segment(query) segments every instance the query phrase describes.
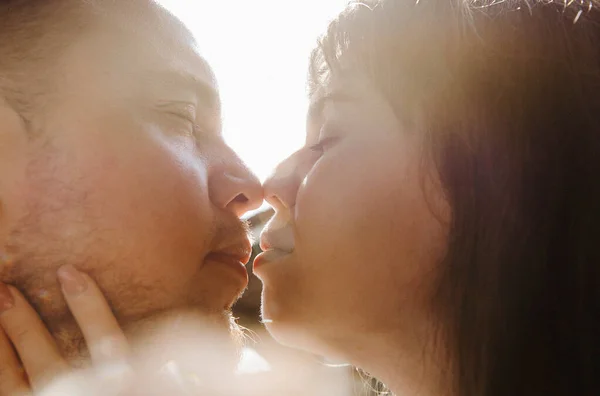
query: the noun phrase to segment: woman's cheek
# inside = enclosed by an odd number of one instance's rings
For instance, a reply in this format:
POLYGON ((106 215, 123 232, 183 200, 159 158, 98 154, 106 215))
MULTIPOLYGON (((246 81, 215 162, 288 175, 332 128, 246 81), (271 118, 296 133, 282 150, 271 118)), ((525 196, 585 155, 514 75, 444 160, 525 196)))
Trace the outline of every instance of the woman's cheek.
MULTIPOLYGON (((307 266, 322 266, 326 263, 328 267, 335 265, 338 259, 350 254, 361 243, 361 223, 368 219, 367 215, 371 209, 373 197, 370 193, 372 179, 367 170, 355 166, 353 161, 345 160, 352 157, 358 162, 362 161, 361 154, 350 150, 339 150, 330 154, 326 153, 315 165, 307 175, 297 194, 295 211, 296 249, 300 261, 307 266)), ((319 268, 320 273, 326 268, 319 268)))
POLYGON ((328 244, 330 250, 337 246, 336 256, 340 254, 340 250, 353 251, 370 239, 378 239, 385 245, 387 241, 399 235, 389 235, 404 222, 410 223, 414 214, 415 195, 420 195, 414 189, 419 187, 412 169, 412 162, 395 139, 381 141, 372 139, 343 142, 341 147, 335 147, 317 162, 298 191, 296 205, 297 246, 300 248, 309 240, 315 244, 323 245, 328 244))

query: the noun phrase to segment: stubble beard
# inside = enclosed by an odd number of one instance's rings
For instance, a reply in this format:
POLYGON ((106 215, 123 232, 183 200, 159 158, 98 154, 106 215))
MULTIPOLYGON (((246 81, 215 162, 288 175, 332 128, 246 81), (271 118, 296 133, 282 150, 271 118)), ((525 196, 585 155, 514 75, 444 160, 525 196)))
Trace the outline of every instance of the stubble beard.
MULTIPOLYGON (((211 305, 194 300, 194 304, 184 303, 176 307, 149 310, 145 313, 133 316, 115 315, 131 346, 131 361, 133 365, 141 364, 143 371, 159 371, 169 362, 179 362, 189 372, 199 372, 202 376, 223 377, 233 372, 239 358, 243 336, 230 311, 207 309, 211 305)), ((78 325, 68 309, 56 277, 56 271, 61 265, 70 264, 81 267, 83 262, 86 268, 101 268, 103 276, 116 268, 114 262, 101 262, 87 253, 84 245, 69 250, 69 243, 49 233, 37 232, 29 226, 16 228, 2 250, 0 266, 0 280, 15 286, 23 293, 36 311, 54 338, 61 353, 74 368, 85 368, 91 365, 89 350, 78 325)), ((148 295, 147 290, 133 281, 117 280, 113 285, 105 285, 106 298, 113 309, 112 301, 123 305, 152 306, 137 295, 148 295)))

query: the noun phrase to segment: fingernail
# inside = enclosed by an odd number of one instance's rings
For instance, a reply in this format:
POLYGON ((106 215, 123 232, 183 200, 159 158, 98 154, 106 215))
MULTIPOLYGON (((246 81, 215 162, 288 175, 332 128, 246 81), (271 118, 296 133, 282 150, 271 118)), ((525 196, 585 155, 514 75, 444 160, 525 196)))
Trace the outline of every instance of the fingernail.
POLYGON ((58 278, 61 285, 65 294, 72 296, 78 295, 84 292, 87 288, 87 283, 85 277, 71 265, 66 265, 59 268, 57 272, 58 278))
POLYGON ((14 307, 14 299, 7 285, 2 282, 0 282, 0 313, 2 313, 14 307))

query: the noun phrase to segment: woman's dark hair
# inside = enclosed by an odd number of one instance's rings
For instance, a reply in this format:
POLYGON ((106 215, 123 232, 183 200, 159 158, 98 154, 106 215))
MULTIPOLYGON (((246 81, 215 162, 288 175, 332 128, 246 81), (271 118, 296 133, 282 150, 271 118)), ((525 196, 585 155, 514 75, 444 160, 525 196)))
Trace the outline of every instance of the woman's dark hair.
POLYGON ((432 302, 432 311, 440 325, 440 337, 451 359, 447 365, 454 389, 450 394, 464 396, 600 395, 600 3, 596 0, 386 0, 354 3, 332 23, 312 55, 309 80, 311 93, 326 85, 329 78, 337 73, 363 73, 391 104, 406 133, 424 134, 427 158, 433 159, 452 212, 447 256, 441 266, 438 292, 432 302))

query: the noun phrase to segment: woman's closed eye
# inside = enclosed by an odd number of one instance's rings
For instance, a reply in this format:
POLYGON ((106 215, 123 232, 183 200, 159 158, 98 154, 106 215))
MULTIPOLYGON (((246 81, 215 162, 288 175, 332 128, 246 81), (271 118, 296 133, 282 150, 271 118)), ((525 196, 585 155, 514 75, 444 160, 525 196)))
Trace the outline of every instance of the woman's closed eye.
POLYGON ((322 138, 316 143, 307 147, 311 151, 323 154, 323 153, 340 139, 338 136, 329 136, 331 137, 326 137, 322 138))
POLYGON ((318 139, 316 143, 307 145, 307 149, 312 152, 318 153, 322 155, 329 149, 333 147, 340 139, 343 135, 343 131, 335 124, 331 122, 325 122, 321 127, 318 134, 318 139))

